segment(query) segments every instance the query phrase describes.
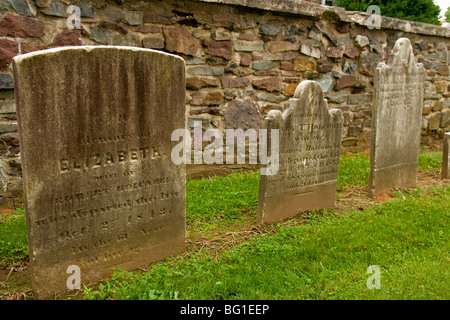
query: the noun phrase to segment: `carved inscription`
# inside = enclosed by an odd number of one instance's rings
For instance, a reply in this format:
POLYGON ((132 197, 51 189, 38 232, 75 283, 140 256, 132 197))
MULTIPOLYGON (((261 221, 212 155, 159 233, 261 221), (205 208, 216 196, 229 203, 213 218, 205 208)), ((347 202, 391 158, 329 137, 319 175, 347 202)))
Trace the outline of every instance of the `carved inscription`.
POLYGON ((396 42, 388 64, 380 63, 376 70, 374 80, 375 91, 372 118, 371 168, 369 182, 369 196, 375 197, 394 188, 416 187, 418 159, 420 148, 420 135, 422 123, 423 88, 425 77, 425 70, 422 64, 416 63, 410 41, 406 38, 400 38, 396 42))
POLYGON ((111 275, 113 265, 130 270, 185 251, 185 168, 172 163, 170 156, 173 145, 170 134, 176 129, 184 127, 185 105, 184 60, 172 55, 139 48, 89 46, 51 49, 20 56, 15 61, 15 77, 17 81, 17 102, 21 136, 21 146, 28 227, 29 250, 32 267, 33 290, 38 298, 66 290, 67 266, 74 265, 80 267, 81 284, 93 283, 111 275))
POLYGON ((280 134, 279 145, 279 171, 274 175, 261 176, 260 187, 260 195, 258 209, 258 222, 272 222, 287 218, 292 217, 305 210, 316 209, 332 206, 334 202, 334 198, 340 153, 340 140, 343 123, 342 113, 335 109, 330 113, 320 87, 316 82, 304 81, 299 86, 293 99, 289 100, 289 108, 283 113, 276 111, 269 114, 265 122, 266 128, 279 130, 280 134))

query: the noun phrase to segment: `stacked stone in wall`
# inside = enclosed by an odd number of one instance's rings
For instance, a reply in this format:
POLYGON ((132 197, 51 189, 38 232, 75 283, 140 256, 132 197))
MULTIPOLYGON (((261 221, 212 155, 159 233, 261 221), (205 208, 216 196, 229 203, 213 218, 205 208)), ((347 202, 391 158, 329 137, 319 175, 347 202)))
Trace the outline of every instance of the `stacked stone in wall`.
POLYGON ((274 1, 247 1, 229 0, 217 2, 197 0, 187 1, 176 0, 160 1, 152 0, 141 2, 135 0, 117 1, 95 0, 0 0, 0 140, 0 177, 3 195, 17 194, 20 199, 20 148, 18 140, 11 61, 15 55, 60 46, 97 45, 116 45, 141 47, 173 53, 184 58, 187 65, 186 74, 188 114, 187 125, 193 125, 196 120, 201 120, 204 128, 217 128, 221 130, 239 123, 250 123, 260 127, 263 118, 271 110, 283 110, 288 99, 293 96, 296 87, 302 80, 316 80, 321 86, 330 108, 339 108, 343 111, 344 121, 342 148, 347 151, 360 151, 370 146, 374 70, 379 62, 386 62, 397 38, 406 37, 411 41, 417 61, 423 63, 426 73, 422 126, 422 137, 442 138, 445 131, 450 128, 450 85, 449 68, 450 30, 440 27, 383 17, 381 29, 370 29, 366 27, 367 14, 345 12, 342 8, 330 7, 296 0, 274 1), (80 28, 68 18, 69 4, 80 8, 80 28), (234 110, 237 102, 246 107, 241 110, 234 110), (233 106, 233 112, 227 112, 228 106, 233 106))

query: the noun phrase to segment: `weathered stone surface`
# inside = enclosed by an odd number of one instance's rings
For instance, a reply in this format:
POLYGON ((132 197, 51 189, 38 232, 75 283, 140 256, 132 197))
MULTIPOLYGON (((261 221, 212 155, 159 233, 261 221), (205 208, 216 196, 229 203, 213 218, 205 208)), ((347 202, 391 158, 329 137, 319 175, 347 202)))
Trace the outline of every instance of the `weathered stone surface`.
POLYGON ((7 0, 0 0, 0 11, 9 11, 13 9, 11 3, 7 0))
POLYGON ((450 179, 450 132, 448 132, 444 135, 443 148, 443 157, 441 174, 441 178, 444 179, 450 179))
POLYGON ((161 27, 156 25, 141 25, 137 27, 136 26, 136 31, 140 32, 141 33, 153 33, 153 34, 157 33, 161 33, 161 27))
POLYGON ((340 90, 347 87, 351 87, 357 84, 357 80, 356 76, 350 75, 343 75, 337 82, 336 89, 339 90, 340 90))
POLYGON ((299 27, 295 25, 289 25, 285 27, 285 34, 290 35, 304 35, 306 31, 306 29, 301 27, 299 27))
POLYGON ((344 53, 344 55, 348 57, 353 59, 354 58, 358 57, 360 53, 358 49, 356 47, 350 46, 345 46, 344 53))
POLYGON ((330 208, 334 206, 341 141, 341 132, 343 125, 342 111, 335 109, 329 110, 321 88, 316 82, 307 80, 302 82, 297 88, 293 98, 289 100, 287 109, 282 113, 277 110, 270 111, 265 119, 264 126, 269 132, 273 129, 279 129, 279 168, 270 176, 270 171, 275 164, 266 165, 262 164, 262 170, 268 170, 267 175, 261 174, 257 218, 258 223, 274 222, 293 217, 302 212, 309 210, 330 208))
POLYGON ((14 79, 8 74, 2 74, 4 73, 0 74, 0 90, 11 89, 15 88, 14 87, 14 79))
POLYGON ((37 11, 35 6, 32 1, 28 0, 9 0, 14 9, 19 15, 26 16, 36 16, 37 11))
POLYGON ((231 41, 216 41, 209 39, 205 39, 203 43, 206 47, 206 53, 210 54, 210 55, 222 57, 226 59, 227 60, 231 60, 232 50, 233 52, 233 46, 231 41))
POLYGON ((220 83, 218 79, 214 77, 203 77, 199 76, 197 77, 187 77, 186 80, 186 88, 190 90, 200 90, 201 88, 208 87, 218 87, 220 83))
POLYGON ((251 129, 259 130, 261 123, 261 117, 258 108, 256 104, 249 100, 242 100, 234 99, 227 103, 224 109, 224 117, 225 129, 240 129, 244 130, 251 129))
POLYGON ((309 32, 308 37, 317 41, 321 41, 322 37, 322 34, 317 28, 313 27, 309 32))
POLYGON ((200 44, 197 39, 194 38, 188 30, 182 27, 164 27, 163 31, 165 38, 166 46, 166 50, 173 52, 177 52, 196 57, 201 55, 203 51, 200 44))
POLYGON ((22 16, 18 16, 7 14, 0 23, 0 36, 23 37, 41 37, 43 34, 43 27, 40 21, 32 18, 22 16))
POLYGON ((440 122, 440 127, 442 128, 446 128, 450 127, 450 109, 448 108, 446 108, 442 110, 440 122))
POLYGON ((288 71, 291 71, 293 68, 293 63, 291 62, 286 61, 282 61, 280 64, 280 69, 288 71))
POLYGON ((191 97, 190 104, 195 106, 200 105, 208 106, 213 105, 218 105, 222 103, 223 99, 223 93, 220 91, 214 91, 210 92, 198 92, 191 95, 191 97))
POLYGON ((288 97, 292 97, 294 94, 297 87, 297 83, 289 83, 288 85, 283 88, 283 94, 288 97))
POLYGON ((347 34, 342 34, 337 31, 334 27, 332 23, 326 20, 322 20, 317 22, 316 21, 315 25, 320 31, 321 32, 327 36, 335 46, 338 46, 348 44, 352 42, 351 37, 347 34))
POLYGON ((247 67, 251 65, 252 61, 252 56, 248 53, 241 53, 239 54, 240 60, 240 66, 247 67))
POLYGON ((341 104, 345 102, 347 99, 347 95, 346 93, 341 91, 342 92, 337 92, 328 94, 326 97, 328 101, 328 102, 333 103, 341 104))
POLYGON ((373 95, 369 94, 352 94, 354 95, 349 95, 347 99, 348 104, 352 105, 356 105, 358 104, 372 102, 373 100, 373 95))
POLYGON ((328 93, 332 92, 335 86, 335 81, 331 74, 329 74, 315 81, 320 85, 322 90, 324 93, 328 93))
POLYGON ((363 52, 360 56, 358 62, 358 70, 361 74, 369 76, 373 76, 376 68, 379 61, 379 58, 377 54, 368 52, 363 52))
POLYGON ((264 45, 263 41, 255 41, 237 40, 233 40, 233 46, 235 51, 249 52, 253 52, 257 51, 258 52, 264 51, 264 45))
POLYGON ((45 49, 42 43, 37 41, 27 42, 29 43, 22 42, 21 44, 21 48, 22 54, 45 49))
POLYGON ((287 97, 283 95, 279 95, 268 93, 262 93, 257 95, 257 99, 262 101, 266 101, 275 103, 279 103, 287 99, 287 97))
POLYGON ((115 31, 119 32, 123 34, 127 34, 128 32, 128 30, 120 24, 107 21, 102 21, 99 23, 99 27, 108 30, 115 31))
POLYGON ((15 57, 16 100, 20 123, 20 138, 26 207, 32 285, 36 298, 43 298, 67 290, 68 266, 80 267, 81 286, 95 282, 111 275, 111 268, 116 265, 128 271, 185 251, 185 167, 175 165, 171 160, 171 150, 178 142, 170 141, 173 130, 185 127, 185 100, 184 61, 178 57, 145 49, 96 46, 49 49, 15 57), (47 152, 41 152, 44 144, 47 152))
POLYGON ((16 113, 16 109, 15 102, 13 101, 1 101, 0 104, 0 112, 1 114, 16 113))
POLYGON ((273 77, 269 78, 263 79, 253 81, 252 84, 256 89, 262 89, 271 92, 280 92, 282 88, 282 86, 281 79, 277 77, 273 77))
POLYGON ((425 70, 422 64, 416 64, 411 44, 408 38, 400 38, 396 42, 388 64, 380 63, 376 70, 374 81, 375 91, 372 116, 372 128, 371 165, 369 187, 369 196, 375 197, 394 188, 416 187, 418 159, 420 148, 420 135, 422 122, 423 84, 425 80, 425 70))
POLYGON ((302 41, 300 52, 305 55, 319 59, 321 56, 321 51, 320 44, 312 40, 304 40, 306 41, 302 41))
POLYGON ((310 57, 300 56, 294 60, 294 65, 293 70, 296 71, 315 71, 316 69, 317 64, 315 59, 310 57))
POLYGON ((0 70, 4 69, 9 66, 14 56, 18 54, 19 52, 19 44, 16 42, 11 40, 5 39, 0 39, 0 70))
POLYGON ((282 26, 283 25, 279 22, 270 22, 268 23, 260 23, 259 26, 259 31, 261 35, 275 36, 279 34, 281 30, 282 26))
POLYGON ((325 54, 327 57, 334 58, 341 58, 343 57, 344 49, 341 47, 328 47, 325 54))
POLYGON ((168 9, 167 11, 162 8, 153 7, 155 8, 150 7, 150 8, 144 10, 143 22, 145 23, 160 24, 168 25, 172 24, 176 22, 175 14, 171 12, 168 9))
POLYGON ((143 46, 144 48, 153 49, 162 49, 165 47, 165 43, 164 38, 162 35, 163 34, 154 34, 156 35, 147 36, 147 37, 143 39, 143 46))
POLYGON ((428 124, 427 130, 432 131, 430 130, 435 130, 439 129, 440 126, 441 114, 440 112, 432 112, 424 118, 427 120, 427 124, 428 124))
POLYGON ((54 0, 49 6, 45 8, 40 10, 43 14, 51 16, 62 17, 66 17, 68 16, 67 11, 68 5, 58 0, 54 0))
POLYGON ((223 28, 217 28, 212 35, 212 39, 218 41, 227 41, 232 39, 231 33, 230 31, 223 28))
POLYGON ((124 17, 128 24, 132 26, 137 26, 142 24, 143 17, 143 13, 140 11, 126 11, 124 15, 124 17))
POLYGON ((223 75, 224 73, 224 68, 217 67, 217 68, 206 66, 200 65, 198 66, 192 66, 187 69, 187 73, 193 75, 223 75))
POLYGON ((324 60, 320 60, 317 65, 317 71, 321 73, 327 73, 332 71, 334 66, 333 64, 328 61, 328 59, 322 59, 324 60))
POLYGON ((370 43, 369 38, 367 36, 357 35, 355 38, 355 43, 358 47, 363 48, 366 46, 368 46, 370 43))
POLYGON ((119 46, 128 46, 141 47, 141 42, 140 37, 134 34, 126 33, 128 34, 117 34, 112 37, 112 45, 119 46))
POLYGON ((56 46, 77 46, 82 45, 81 37, 81 33, 80 30, 74 29, 72 30, 68 30, 64 31, 56 36, 53 41, 53 45, 56 46))
POLYGON ((293 43, 288 41, 271 41, 266 44, 266 48, 268 51, 273 53, 291 51, 298 51, 301 44, 297 43, 293 43))
POLYGON ((88 18, 94 18, 96 14, 95 9, 95 7, 91 1, 87 2, 87 1, 80 0, 79 5, 81 17, 88 18))
POLYGON ((252 63, 252 68, 256 70, 266 70, 271 68, 275 66, 275 64, 271 61, 256 61, 252 63))
POLYGON ((349 60, 345 60, 343 63, 342 67, 342 71, 348 74, 354 74, 356 72, 357 68, 357 64, 354 62, 349 60))
POLYGON ((248 78, 240 77, 224 77, 221 79, 222 83, 222 87, 226 89, 231 88, 242 88, 247 86, 250 84, 250 80, 248 78))
POLYGON ((96 26, 91 29, 91 31, 90 38, 95 41, 102 44, 110 44, 111 40, 111 36, 112 32, 96 26))
POLYGON ((1 134, 9 132, 15 132, 18 130, 18 126, 16 122, 6 121, 0 121, 0 134, 1 134))
POLYGON ((105 14, 110 20, 115 21, 119 21, 123 20, 125 16, 125 12, 123 9, 114 7, 112 6, 107 6, 105 10, 105 14))

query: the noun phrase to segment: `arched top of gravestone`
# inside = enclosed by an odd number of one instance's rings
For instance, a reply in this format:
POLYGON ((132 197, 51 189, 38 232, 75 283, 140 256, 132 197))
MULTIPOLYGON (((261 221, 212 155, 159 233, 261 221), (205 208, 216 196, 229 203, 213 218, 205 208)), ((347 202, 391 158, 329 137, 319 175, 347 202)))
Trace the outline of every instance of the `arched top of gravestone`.
POLYGON ((387 65, 384 63, 379 63, 377 69, 394 68, 399 68, 404 67, 404 70, 409 73, 416 72, 422 72, 424 69, 423 64, 419 63, 416 63, 413 52, 413 49, 410 40, 407 38, 399 38, 396 42, 393 49, 387 65))
POLYGON ((15 56, 13 60, 17 64, 22 62, 22 61, 30 59, 41 56, 47 56, 52 53, 69 55, 73 52, 74 53, 84 52, 88 53, 105 54, 105 58, 108 58, 108 55, 115 51, 122 52, 122 51, 133 52, 138 52, 158 55, 166 57, 175 61, 179 61, 178 63, 184 63, 184 59, 176 55, 160 51, 150 49, 127 46, 105 46, 90 45, 86 46, 81 46, 61 47, 42 50, 32 52, 15 56))
POLYGON ((342 116, 342 111, 339 109, 333 109, 329 110, 327 100, 324 99, 323 90, 318 82, 310 80, 305 80, 298 85, 293 96, 289 101, 288 108, 282 113, 277 110, 270 111, 267 116, 267 118, 272 119, 272 125, 275 129, 276 125, 281 125, 282 121, 290 117, 290 115, 298 113, 308 114, 312 117, 313 116, 321 119, 334 118, 340 119, 342 116))

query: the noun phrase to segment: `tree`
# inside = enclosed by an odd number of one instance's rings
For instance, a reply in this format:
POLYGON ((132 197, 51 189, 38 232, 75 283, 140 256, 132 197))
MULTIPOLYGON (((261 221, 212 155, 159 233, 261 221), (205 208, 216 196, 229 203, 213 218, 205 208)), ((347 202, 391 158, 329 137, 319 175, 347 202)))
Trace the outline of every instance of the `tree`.
POLYGON ((397 18, 407 20, 439 25, 440 7, 435 4, 433 0, 338 0, 337 5, 344 8, 348 11, 361 11, 365 12, 370 5, 375 5, 380 7, 381 15, 384 16, 397 18))
POLYGON ((446 12, 445 13, 445 20, 446 22, 450 22, 450 7, 448 7, 446 12))

